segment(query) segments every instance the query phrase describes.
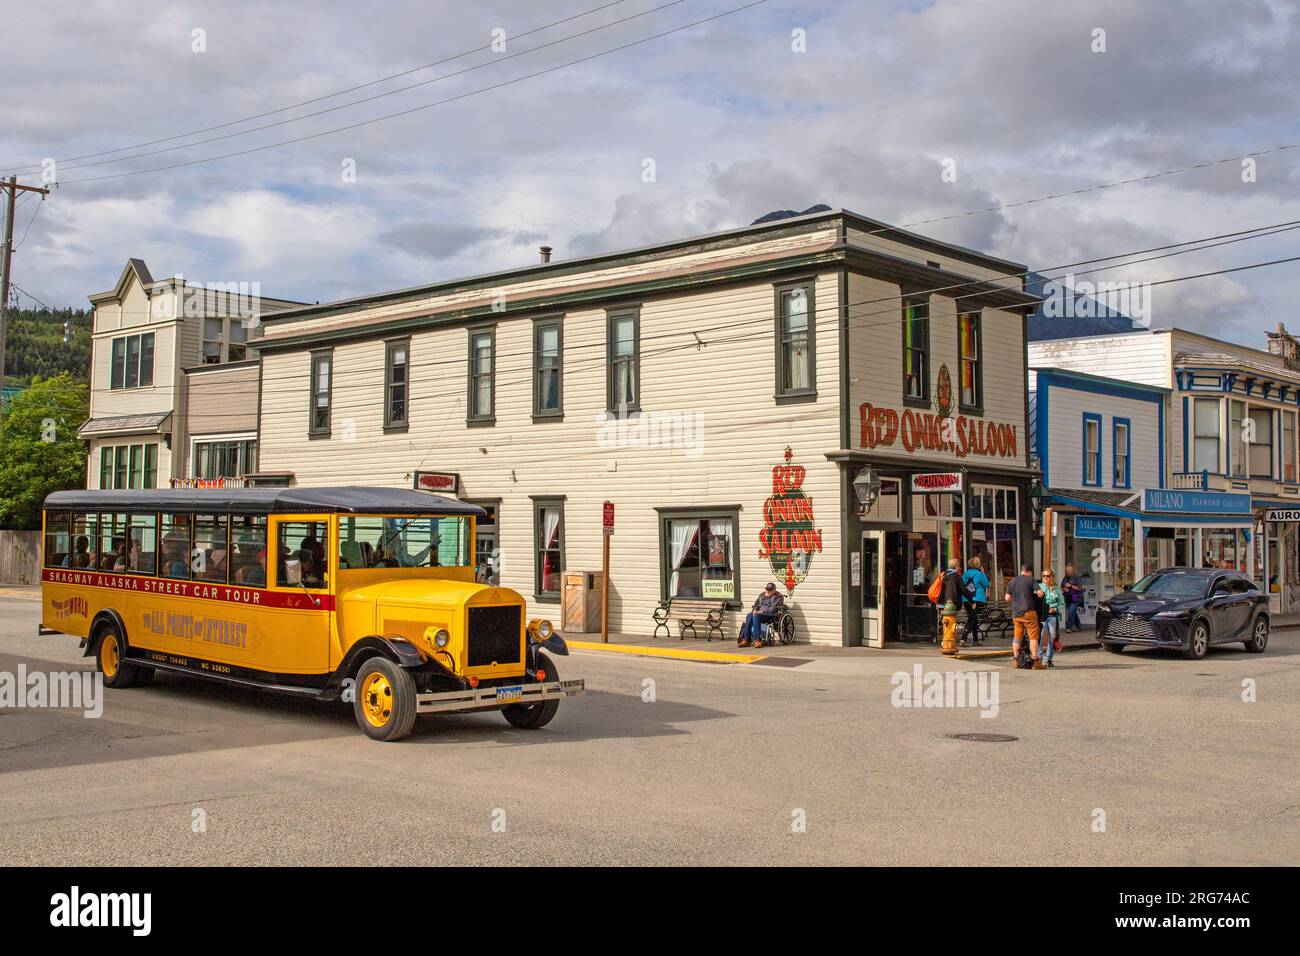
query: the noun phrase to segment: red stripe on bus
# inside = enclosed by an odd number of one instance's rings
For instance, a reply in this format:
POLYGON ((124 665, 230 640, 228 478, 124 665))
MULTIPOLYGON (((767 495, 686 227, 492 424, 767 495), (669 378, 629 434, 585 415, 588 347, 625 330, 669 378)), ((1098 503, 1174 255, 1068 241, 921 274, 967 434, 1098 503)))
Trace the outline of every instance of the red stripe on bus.
POLYGON ((309 597, 305 592, 274 591, 234 584, 181 580, 94 571, 47 568, 42 570, 42 581, 46 583, 150 594, 218 601, 255 607, 329 611, 335 609, 334 595, 316 594, 309 597), (319 601, 319 605, 313 604, 312 597, 319 601))

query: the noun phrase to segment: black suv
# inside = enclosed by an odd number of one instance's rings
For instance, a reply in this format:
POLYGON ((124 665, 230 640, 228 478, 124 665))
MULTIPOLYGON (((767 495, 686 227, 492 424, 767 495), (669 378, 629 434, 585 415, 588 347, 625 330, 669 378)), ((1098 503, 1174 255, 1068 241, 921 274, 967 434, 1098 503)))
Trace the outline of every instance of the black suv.
POLYGON ((1248 652, 1263 653, 1268 643, 1270 626, 1267 595, 1242 574, 1232 570, 1173 568, 1150 573, 1130 588, 1099 604, 1096 619, 1097 637, 1108 651, 1120 653, 1127 644, 1180 650, 1189 659, 1203 659, 1210 644, 1243 641, 1248 652))

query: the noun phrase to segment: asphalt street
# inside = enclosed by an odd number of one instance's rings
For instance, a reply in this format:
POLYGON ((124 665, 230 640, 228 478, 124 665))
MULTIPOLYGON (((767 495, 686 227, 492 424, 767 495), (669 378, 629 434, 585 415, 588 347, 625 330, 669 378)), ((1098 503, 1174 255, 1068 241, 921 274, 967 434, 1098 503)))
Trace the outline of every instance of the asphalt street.
MULTIPOLYGON (((558 662, 564 678, 585 677, 588 693, 563 703, 555 722, 541 731, 514 730, 497 714, 423 717, 407 741, 374 743, 357 731, 350 709, 164 674, 151 687, 107 691, 101 718, 67 710, 7 708, 0 717, 0 864, 93 865, 170 864, 1110 864, 1294 864, 1300 861, 1300 801, 1296 741, 1300 736, 1300 631, 1278 631, 1264 656, 1218 647, 1199 663, 1150 652, 1071 651, 1053 671, 1014 671, 1006 660, 950 662, 929 650, 812 656, 796 666, 703 664, 583 651, 558 662), (997 716, 986 718, 974 707, 898 707, 893 674, 922 669, 997 674, 997 716), (966 732, 1018 737, 1001 743, 953 739, 966 732)), ((71 637, 36 635, 38 603, 0 596, 0 672, 94 669, 71 637)))

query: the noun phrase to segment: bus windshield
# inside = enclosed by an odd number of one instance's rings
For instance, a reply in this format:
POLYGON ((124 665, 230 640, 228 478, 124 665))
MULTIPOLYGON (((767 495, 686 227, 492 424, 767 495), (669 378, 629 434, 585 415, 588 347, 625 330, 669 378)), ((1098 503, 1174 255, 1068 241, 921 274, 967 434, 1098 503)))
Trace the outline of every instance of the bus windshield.
POLYGON ((341 516, 339 521, 340 569, 442 567, 469 567, 471 562, 470 518, 461 516, 341 516))

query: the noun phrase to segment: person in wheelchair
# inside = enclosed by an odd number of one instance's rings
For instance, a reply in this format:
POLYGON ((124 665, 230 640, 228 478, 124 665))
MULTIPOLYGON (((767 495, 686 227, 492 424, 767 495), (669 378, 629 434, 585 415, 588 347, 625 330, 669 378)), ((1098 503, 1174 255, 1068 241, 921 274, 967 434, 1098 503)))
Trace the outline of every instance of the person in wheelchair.
POLYGON ((751 646, 762 647, 768 624, 772 623, 784 608, 784 600, 775 583, 769 582, 753 604, 751 611, 746 618, 738 640, 738 645, 744 647, 751 646))

